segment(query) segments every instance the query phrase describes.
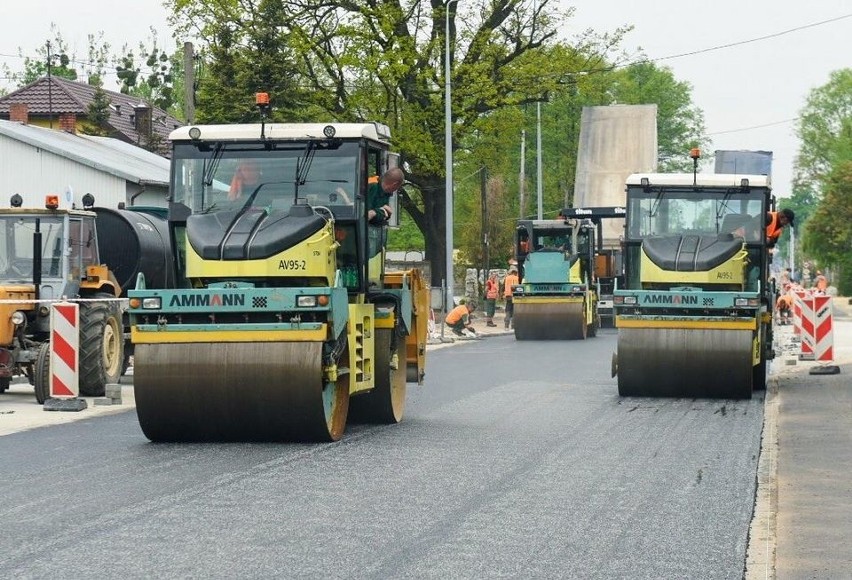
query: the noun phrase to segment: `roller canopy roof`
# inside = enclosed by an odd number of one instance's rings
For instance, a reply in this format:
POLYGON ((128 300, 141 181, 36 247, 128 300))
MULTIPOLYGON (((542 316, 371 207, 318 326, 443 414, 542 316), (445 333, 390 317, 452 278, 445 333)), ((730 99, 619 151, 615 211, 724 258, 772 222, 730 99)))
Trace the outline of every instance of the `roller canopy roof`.
POLYGON ((627 186, 641 186, 641 178, 647 178, 651 186, 692 186, 694 181, 698 186, 713 187, 740 187, 742 179, 747 179, 750 187, 770 187, 770 178, 765 175, 741 174, 699 174, 694 178, 692 173, 667 174, 661 173, 639 173, 630 175, 627 179, 627 186))
MULTIPOLYGON (((335 138, 350 139, 365 138, 377 141, 387 142, 390 138, 390 132, 387 126, 376 123, 270 123, 265 125, 264 132, 265 140, 303 140, 307 138, 325 139, 323 129, 329 125, 335 128, 335 138)), ((261 139, 261 124, 195 125, 190 125, 178 128, 171 133, 169 137, 172 141, 186 140, 191 142, 189 131, 196 126, 201 132, 199 140, 204 141, 212 140, 217 141, 261 139)))

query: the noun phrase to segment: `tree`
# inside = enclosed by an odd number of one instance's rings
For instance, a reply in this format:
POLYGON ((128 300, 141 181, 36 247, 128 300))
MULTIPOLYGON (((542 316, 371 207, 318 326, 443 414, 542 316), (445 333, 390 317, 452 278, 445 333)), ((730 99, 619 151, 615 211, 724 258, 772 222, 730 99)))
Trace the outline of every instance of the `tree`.
POLYGON ((47 41, 36 50, 37 57, 32 57, 24 54, 21 48, 18 48, 18 54, 23 60, 23 71, 12 71, 7 65, 3 65, 4 76, 19 88, 32 83, 48 74, 48 69, 51 75, 75 81, 78 77, 77 69, 73 66, 77 61, 73 54, 69 55, 67 45, 55 24, 51 23, 50 27, 53 38, 47 41))
POLYGON ((796 131, 801 143, 795 166, 795 180, 802 185, 818 189, 821 181, 835 168, 836 164, 852 158, 852 67, 832 72, 829 81, 824 85, 811 91, 799 116, 796 131))
POLYGON ((593 68, 605 62, 605 53, 619 42, 624 30, 607 35, 587 34, 572 46, 556 37, 572 10, 558 11, 551 0, 501 0, 474 7, 416 0, 355 3, 346 1, 260 0, 252 13, 247 5, 229 0, 169 0, 175 22, 183 31, 195 30, 208 45, 222 51, 209 53, 228 74, 213 85, 222 95, 217 102, 213 93, 205 103, 205 115, 214 110, 224 111, 247 99, 235 99, 232 89, 248 91, 248 84, 224 84, 248 77, 254 61, 243 57, 251 47, 282 58, 299 73, 268 78, 271 83, 281 78, 299 89, 273 94, 276 107, 310 118, 327 117, 341 121, 380 120, 392 127, 397 148, 413 169, 408 178, 419 187, 420 196, 402 196, 402 204, 425 237, 427 259, 432 262, 433 284, 441 280, 444 272, 444 128, 443 107, 445 24, 449 24, 453 95, 453 138, 457 146, 469 141, 479 119, 503 108, 541 100, 582 62, 593 68), (465 10, 464 18, 457 18, 457 10, 465 10))
POLYGON ((852 169, 852 157, 836 164, 826 177, 825 175, 822 200, 805 227, 804 248, 807 253, 817 259, 820 263, 834 267, 839 274, 835 283, 842 295, 852 295, 852 224, 852 169))
POLYGON ((135 96, 182 119, 182 86, 183 62, 181 53, 174 50, 171 54, 159 46, 157 31, 151 27, 148 44, 140 41, 135 50, 124 45, 121 56, 115 58, 115 67, 122 93, 135 96))

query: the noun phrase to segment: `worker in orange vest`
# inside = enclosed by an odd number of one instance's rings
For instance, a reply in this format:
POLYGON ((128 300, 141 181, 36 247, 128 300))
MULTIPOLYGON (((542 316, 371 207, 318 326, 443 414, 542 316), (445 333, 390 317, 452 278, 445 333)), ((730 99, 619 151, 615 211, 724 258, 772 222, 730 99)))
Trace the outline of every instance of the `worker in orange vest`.
POLYGON ((506 313, 504 323, 505 328, 509 329, 512 323, 513 313, 513 287, 520 283, 518 276, 516 267, 513 266, 509 268, 508 273, 504 280, 504 296, 506 304, 505 309, 506 313))
POLYGON ((446 324, 450 327, 454 334, 461 336, 465 336, 464 330, 467 330, 475 335, 475 330, 472 326, 470 320, 470 315, 476 308, 476 303, 472 301, 468 301, 452 309, 447 315, 445 319, 446 324))
POLYGON ((767 246, 771 248, 776 244, 782 233, 783 228, 788 225, 792 227, 794 222, 795 214, 791 209, 786 208, 776 212, 771 211, 767 212, 766 223, 766 228, 767 246))
POLYGON ((496 327, 496 325, 493 321, 496 307, 496 301, 499 295, 499 284, 497 278, 497 273, 493 272, 489 276, 485 284, 486 317, 486 325, 490 327, 496 327))
POLYGON ((777 323, 782 325, 790 323, 790 315, 793 304, 793 298, 789 291, 779 296, 776 302, 777 319, 777 323))
POLYGON ((817 270, 815 280, 815 289, 819 292, 824 294, 828 287, 828 283, 827 279, 820 270, 817 270))

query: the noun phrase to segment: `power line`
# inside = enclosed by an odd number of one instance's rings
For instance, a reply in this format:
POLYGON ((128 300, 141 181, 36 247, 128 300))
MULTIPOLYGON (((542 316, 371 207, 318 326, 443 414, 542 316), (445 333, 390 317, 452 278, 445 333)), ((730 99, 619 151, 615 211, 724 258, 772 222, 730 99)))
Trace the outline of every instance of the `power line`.
MULTIPOLYGON (((761 41, 778 37, 810 28, 835 22, 852 17, 852 13, 826 20, 808 24, 778 32, 745 40, 707 48, 684 53, 655 58, 646 60, 655 61, 660 61, 667 60, 700 54, 761 41)), ((640 63, 646 61, 636 61, 640 63)))
POLYGON ((746 131, 768 127, 780 125, 797 121, 799 120, 798 116, 793 118, 787 119, 774 122, 735 129, 714 132, 706 134, 709 136, 719 135, 733 133, 746 131))

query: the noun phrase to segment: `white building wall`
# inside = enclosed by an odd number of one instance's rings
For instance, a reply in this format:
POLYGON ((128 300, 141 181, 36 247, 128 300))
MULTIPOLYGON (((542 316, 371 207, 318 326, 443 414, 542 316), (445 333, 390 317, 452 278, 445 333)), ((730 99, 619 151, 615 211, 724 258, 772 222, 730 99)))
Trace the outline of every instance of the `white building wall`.
POLYGON ((73 200, 80 208, 83 195, 90 193, 95 197, 97 206, 116 207, 120 201, 126 202, 126 190, 128 185, 125 179, 107 173, 0 134, 0 204, 7 206, 12 195, 18 193, 24 198, 24 206, 43 206, 45 194, 59 194, 63 206, 66 201, 66 191, 70 189, 73 194, 73 200))
MULTIPOLYGON (((574 207, 624 207, 626 200, 626 179, 631 173, 654 172, 657 167, 658 148, 656 123, 657 109, 656 104, 583 107, 582 113, 576 176, 574 207)), ((601 226, 606 247, 617 247, 624 225, 624 219, 606 219, 601 226)))

